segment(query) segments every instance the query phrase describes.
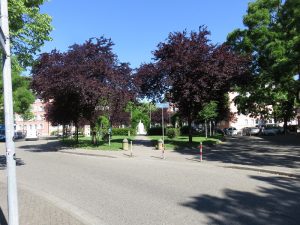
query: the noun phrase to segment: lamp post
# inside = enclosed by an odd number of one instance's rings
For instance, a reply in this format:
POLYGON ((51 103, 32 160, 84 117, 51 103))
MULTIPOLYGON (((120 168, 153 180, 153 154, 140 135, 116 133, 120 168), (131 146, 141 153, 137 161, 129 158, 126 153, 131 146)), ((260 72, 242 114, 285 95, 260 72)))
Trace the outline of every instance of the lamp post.
POLYGON ((16 171, 16 164, 15 145, 13 141, 14 128, 13 111, 12 89, 11 68, 10 42, 9 34, 8 13, 8 9, 7 0, 1 0, 0 3, 1 19, 0 38, 0 42, 2 50, 3 60, 3 83, 4 105, 5 123, 6 145, 7 176, 8 194, 7 192, 8 208, 8 220, 9 225, 19 225, 18 207, 17 194, 16 171))

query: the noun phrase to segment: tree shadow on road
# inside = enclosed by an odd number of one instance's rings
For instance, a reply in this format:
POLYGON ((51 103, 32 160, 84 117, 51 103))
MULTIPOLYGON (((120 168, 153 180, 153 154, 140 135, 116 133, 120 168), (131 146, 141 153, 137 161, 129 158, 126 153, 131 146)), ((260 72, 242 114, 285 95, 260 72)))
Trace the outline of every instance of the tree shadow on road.
POLYGON ((57 141, 51 141, 46 143, 40 144, 39 143, 34 141, 30 142, 24 142, 24 144, 20 144, 18 147, 18 149, 22 149, 26 151, 35 152, 55 152, 64 149, 64 146, 58 141, 60 140, 55 140, 57 141))
POLYGON ((8 225, 7 221, 1 207, 0 208, 0 224, 3 225, 8 225))
POLYGON ((271 177, 251 176, 251 178, 259 181, 266 182, 268 187, 259 187, 256 193, 226 189, 223 192, 224 197, 218 197, 210 195, 203 195, 192 197, 192 200, 181 204, 183 206, 191 208, 206 216, 209 220, 209 224, 224 224, 262 225, 268 224, 277 225, 295 225, 300 224, 300 185, 299 180, 282 177, 271 177))
MULTIPOLYGON (((208 146, 203 146, 203 159, 209 161, 218 161, 223 163, 238 164, 246 165, 251 166, 272 166, 294 168, 300 168, 300 145, 296 142, 291 143, 287 141, 279 141, 274 139, 279 139, 279 137, 265 137, 261 138, 255 137, 234 137, 229 139, 223 144, 214 145, 208 146)), ((187 149, 178 148, 174 150, 183 154, 190 154, 192 155, 199 154, 199 149, 195 148, 187 149)))
MULTIPOLYGON (((0 155, 0 170, 6 169, 6 164, 7 166, 6 159, 6 155, 0 155)), ((20 166, 25 165, 24 161, 22 159, 18 158, 16 158, 16 166, 20 166)))

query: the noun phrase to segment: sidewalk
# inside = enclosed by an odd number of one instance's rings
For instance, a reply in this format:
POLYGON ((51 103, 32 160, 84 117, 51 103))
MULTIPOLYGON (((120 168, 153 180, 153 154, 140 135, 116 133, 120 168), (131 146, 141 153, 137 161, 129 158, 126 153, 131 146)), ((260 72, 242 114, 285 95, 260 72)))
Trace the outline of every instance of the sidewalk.
MULTIPOLYGON (((45 199, 40 197, 29 191, 22 188, 18 188, 19 210, 19 224, 22 225, 85 225, 71 215, 60 208, 57 207, 53 204, 45 199)), ((7 187, 5 183, 0 182, 0 225, 8 225, 7 200, 7 187)))

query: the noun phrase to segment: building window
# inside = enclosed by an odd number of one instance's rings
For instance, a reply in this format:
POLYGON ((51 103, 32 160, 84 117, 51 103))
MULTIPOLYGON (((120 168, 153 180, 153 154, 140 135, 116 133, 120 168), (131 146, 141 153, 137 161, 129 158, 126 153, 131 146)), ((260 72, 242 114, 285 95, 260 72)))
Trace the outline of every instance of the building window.
POLYGON ((29 129, 32 129, 32 125, 28 126, 31 128, 29 129))
POLYGON ((43 124, 40 124, 40 129, 43 129, 43 124))
POLYGON ((35 129, 39 128, 38 127, 36 123, 35 125, 35 129))

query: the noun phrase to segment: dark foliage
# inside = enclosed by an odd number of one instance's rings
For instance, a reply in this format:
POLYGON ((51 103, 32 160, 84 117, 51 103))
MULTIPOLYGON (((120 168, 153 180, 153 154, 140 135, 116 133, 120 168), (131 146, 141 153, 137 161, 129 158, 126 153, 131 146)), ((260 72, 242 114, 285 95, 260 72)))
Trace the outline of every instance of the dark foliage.
POLYGON ((182 32, 171 33, 165 43, 159 43, 158 48, 154 53, 156 63, 141 66, 138 70, 135 79, 140 88, 141 95, 155 99, 161 99, 164 95, 179 108, 180 115, 187 120, 190 128, 190 142, 192 141, 191 124, 196 117, 198 113, 202 108, 204 103, 207 103, 213 100, 218 101, 229 91, 232 86, 238 83, 247 81, 247 75, 249 64, 249 60, 242 56, 235 54, 230 48, 225 45, 214 45, 209 42, 208 35, 210 34, 205 27, 200 27, 199 32, 191 32, 189 35, 186 31, 182 32))
MULTIPOLYGON (((152 127, 148 129, 147 134, 150 135, 162 135, 162 127, 152 127)), ((164 128, 164 133, 166 133, 166 128, 164 128)))
POLYGON ((81 120, 88 120, 93 129, 96 120, 99 115, 104 114, 109 115, 111 122, 115 122, 118 124, 128 121, 128 115, 123 114, 123 110, 126 104, 133 96, 132 91, 131 70, 128 64, 124 63, 119 63, 117 57, 112 51, 113 44, 110 39, 101 37, 88 40, 84 44, 80 45, 76 44, 70 47, 68 51, 63 53, 54 50, 50 53, 42 54, 33 68, 33 76, 32 87, 44 100, 49 102, 47 117, 52 123, 67 124, 73 122, 77 127, 81 120))

